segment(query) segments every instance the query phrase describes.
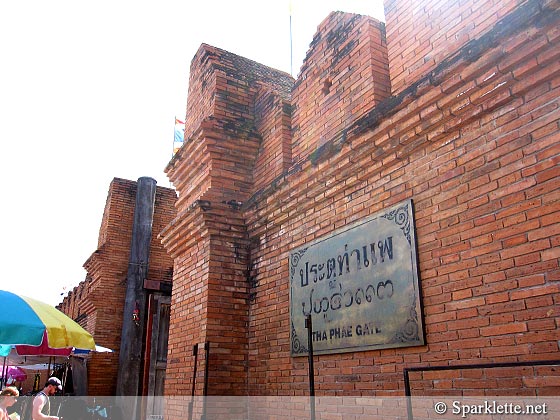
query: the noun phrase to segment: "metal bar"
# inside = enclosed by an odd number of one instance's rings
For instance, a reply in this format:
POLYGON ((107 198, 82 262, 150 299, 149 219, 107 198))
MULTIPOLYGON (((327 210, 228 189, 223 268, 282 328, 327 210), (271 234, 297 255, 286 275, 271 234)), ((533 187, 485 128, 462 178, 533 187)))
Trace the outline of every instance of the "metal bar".
POLYGON ((193 376, 192 383, 191 396, 195 396, 195 386, 197 369, 198 349, 198 343, 194 345, 193 346, 194 365, 193 370, 193 376))
POLYGON ((310 396, 310 400, 311 420, 315 420, 315 394, 314 371, 313 349, 312 334, 312 322, 311 315, 307 315, 305 322, 305 326, 308 331, 308 360, 309 376, 310 396))
MULTIPOLYGON (((157 342, 159 329, 157 324, 154 329, 154 322, 159 324, 159 320, 157 316, 153 317, 155 313, 154 308, 155 303, 153 294, 149 293, 147 296, 146 327, 146 334, 145 332, 146 342, 144 352, 142 368, 143 376, 141 383, 142 393, 141 395, 151 395, 155 387, 155 377, 156 372, 155 368, 157 363, 157 351, 152 351, 154 340, 157 342), (155 330, 155 338, 153 333, 155 330)), ((146 417, 142 413, 141 418, 146 417)))
POLYGON ((203 401, 203 411, 202 415, 201 420, 206 420, 207 403, 208 385, 209 360, 210 346, 210 344, 207 340, 204 345, 205 355, 205 373, 204 378, 203 401))
POLYGON ((515 362, 481 363, 483 364, 452 365, 442 366, 435 366, 413 367, 406 368, 407 371, 429 371, 452 370, 469 369, 492 368, 510 367, 529 366, 552 365, 560 365, 560 360, 552 360, 548 361, 543 361, 515 362))
POLYGON ((405 391, 405 395, 407 399, 407 414, 408 420, 413 420, 412 408, 411 399, 411 394, 409 378, 408 370, 406 367, 404 370, 403 368, 404 379, 405 391))
POLYGON ((194 345, 193 346, 194 365, 193 368, 192 386, 191 393, 191 401, 189 402, 188 411, 188 416, 189 420, 192 420, 193 408, 193 401, 195 394, 195 386, 197 369, 198 349, 198 343, 194 345))
POLYGON ((205 368, 204 381, 204 385, 203 396, 207 397, 208 389, 208 382, 209 362, 210 344, 207 340, 204 345, 205 355, 205 368))
POLYGON ((413 420, 413 417, 411 401, 411 394, 409 376, 409 372, 437 371, 452 370, 477 369, 512 367, 533 366, 556 365, 560 365, 560 360, 542 360, 538 361, 516 362, 481 363, 477 364, 456 365, 436 366, 424 366, 404 368, 403 373, 405 389, 405 394, 407 398, 407 411, 409 420, 413 420))

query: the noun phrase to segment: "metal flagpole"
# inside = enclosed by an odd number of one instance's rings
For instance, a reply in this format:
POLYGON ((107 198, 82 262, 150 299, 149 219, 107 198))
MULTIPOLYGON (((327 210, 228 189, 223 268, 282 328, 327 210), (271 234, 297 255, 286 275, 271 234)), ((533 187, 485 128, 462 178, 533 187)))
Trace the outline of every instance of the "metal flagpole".
POLYGON ((312 319, 310 313, 305 320, 305 327, 308 331, 308 364, 309 376, 310 398, 310 408, 311 420, 316 420, 315 399, 315 393, 314 370, 314 359, 313 361, 314 354, 313 350, 312 329, 312 319))
POLYGON ((293 78, 293 52, 292 31, 292 0, 289 0, 289 28, 290 48, 290 73, 293 78))
POLYGON ((176 116, 175 117, 173 128, 173 136, 172 149, 172 153, 171 158, 172 156, 172 159, 175 154, 176 140, 176 136, 177 124, 178 120, 176 116))
POLYGON ((173 136, 172 149, 172 153, 171 157, 172 159, 175 153, 175 138, 176 132, 175 134, 176 129, 177 119, 175 115, 175 119, 173 127, 173 136))
POLYGON ((203 411, 202 415, 201 420, 207 420, 206 414, 207 412, 207 407, 208 385, 209 362, 210 346, 210 342, 206 341, 204 345, 205 355, 205 363, 203 397, 203 411))
POLYGON ((197 370, 198 348, 198 343, 193 346, 193 354, 194 358, 193 371, 192 385, 191 394, 191 401, 189 402, 188 411, 188 416, 189 420, 192 420, 193 405, 195 393, 196 377, 197 370))

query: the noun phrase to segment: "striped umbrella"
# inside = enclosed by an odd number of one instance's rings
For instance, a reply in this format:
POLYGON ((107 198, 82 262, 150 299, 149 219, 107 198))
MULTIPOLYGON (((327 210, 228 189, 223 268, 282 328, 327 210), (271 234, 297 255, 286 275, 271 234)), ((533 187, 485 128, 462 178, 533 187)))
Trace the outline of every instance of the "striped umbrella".
POLYGON ((18 354, 53 356, 62 355, 69 355, 73 348, 92 350, 96 349, 93 337, 88 332, 66 315, 54 307, 45 303, 28 297, 20 296, 10 292, 0 290, 0 306, 2 313, 10 315, 0 317, 0 345, 15 346, 18 354))

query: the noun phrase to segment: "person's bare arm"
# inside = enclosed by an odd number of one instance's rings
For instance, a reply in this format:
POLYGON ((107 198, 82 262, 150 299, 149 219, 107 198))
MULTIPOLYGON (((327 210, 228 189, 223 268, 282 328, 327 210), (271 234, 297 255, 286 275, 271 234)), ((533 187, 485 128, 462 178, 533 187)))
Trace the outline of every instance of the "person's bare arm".
POLYGON ((44 395, 40 395, 33 399, 33 407, 32 416, 33 420, 59 420, 59 418, 55 416, 48 416, 43 414, 42 411, 43 408, 46 403, 46 398, 44 395))

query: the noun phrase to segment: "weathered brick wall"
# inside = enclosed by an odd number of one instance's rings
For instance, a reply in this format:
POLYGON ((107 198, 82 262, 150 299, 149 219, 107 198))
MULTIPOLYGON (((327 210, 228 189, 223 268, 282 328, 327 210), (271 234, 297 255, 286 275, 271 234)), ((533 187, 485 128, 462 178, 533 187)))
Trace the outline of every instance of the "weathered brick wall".
MULTIPOLYGON (((165 395, 189 395, 190 389, 186 383, 194 369, 194 359, 192 349, 195 344, 204 343, 206 336, 208 289, 207 283, 209 267, 209 246, 208 233, 204 226, 203 210, 197 205, 187 212, 179 213, 174 224, 170 225, 163 233, 168 237, 175 234, 176 241, 172 243, 164 242, 170 254, 174 259, 174 271, 170 318, 167 365, 165 383, 165 395), (178 232, 189 232, 182 235, 178 232)), ((200 395, 200 386, 203 382, 200 370, 197 381, 200 395)), ((200 360, 204 360, 204 349, 200 348, 198 352, 200 360)))
POLYGON ((197 52, 193 59, 190 67, 189 86, 187 110, 185 121, 185 138, 189 139, 199 127, 204 120, 213 114, 216 97, 210 93, 216 91, 216 75, 212 70, 213 60, 205 45, 202 45, 197 52), (193 65, 202 61, 202 65, 193 65))
POLYGON ((263 86, 256 94, 255 105, 255 128, 261 134, 262 138, 253 173, 253 193, 269 185, 290 168, 292 163, 291 144, 291 119, 292 111, 289 99, 280 93, 271 90, 263 86))
MULTIPOLYGON (((162 234, 165 246, 175 259, 175 268, 166 395, 182 395, 190 393, 194 342, 211 341, 209 388, 210 394, 308 395, 307 359, 290 357, 289 276, 289 251, 411 197, 414 203, 426 346, 316 356, 315 363, 317 395, 404 395, 402 369, 408 366, 558 359, 560 282, 559 249, 560 184, 559 177, 560 65, 558 2, 541 1, 527 3, 511 10, 498 25, 473 33, 466 47, 454 46, 424 78, 418 72, 396 96, 372 99, 376 92, 366 85, 349 96, 342 82, 332 101, 350 99, 372 104, 369 109, 320 136, 310 131, 308 152, 292 152, 295 164, 250 196, 240 192, 235 202, 224 203, 224 192, 235 193, 229 185, 237 166, 221 166, 220 171, 203 173, 216 192, 192 198, 178 207, 178 216, 162 234), (230 333, 231 345, 220 334, 230 333), (245 374, 246 387, 238 383, 245 374)), ((414 391, 441 386, 467 393, 485 392, 503 385, 504 393, 559 393, 557 380, 538 381, 538 376, 554 375, 552 369, 540 368, 517 382, 517 372, 445 373, 443 381, 431 386, 432 373, 415 380, 414 391)), ((185 174, 197 174, 192 151, 206 142, 205 129, 227 154, 237 146, 230 129, 214 125, 211 132, 204 122, 196 141, 188 142, 166 169, 174 185, 188 186, 185 174)), ((268 116, 261 112, 255 120, 263 151, 267 142, 260 130, 268 132, 282 102, 278 100, 268 116)), ((348 50, 326 49, 326 62, 345 59, 348 50)), ((314 39, 329 39, 340 28, 334 23, 314 39)), ((359 22, 361 18, 334 14, 340 22, 359 22)), ((265 159, 257 159, 254 171, 264 175, 265 159)), ((307 58, 313 57, 322 44, 315 40, 307 58)), ((266 103, 268 93, 257 95, 257 105, 266 103)), ((200 156, 212 165, 218 155, 200 156)), ((291 107, 303 109, 294 94, 291 107)), ((205 361, 199 360, 199 387, 205 361)), ((388 17, 388 38, 395 22, 388 17)), ((303 79, 296 81, 296 89, 302 89, 303 79)))
MULTIPOLYGON (((266 91, 286 99, 293 84, 292 76, 212 46, 203 44, 193 59, 190 70, 192 86, 189 87, 185 134, 187 140, 181 150, 170 163, 168 170, 171 179, 179 193, 178 209, 188 208, 196 199, 212 199, 220 201, 241 200, 243 196, 249 195, 253 188, 253 171, 259 150, 261 137, 256 130, 255 101, 258 92, 266 91), (197 165, 180 165, 179 160, 194 159, 197 165)), ((285 147, 285 140, 277 144, 274 140, 270 140, 264 155, 275 155, 280 147, 285 147)))
MULTIPOLYGON (((290 358, 288 299, 288 251, 407 198, 414 199, 427 346, 316 357, 316 391, 321 394, 403 395, 402 367, 414 365, 491 362, 509 360, 557 359, 560 332, 557 320, 560 295, 558 239, 559 193, 559 121, 558 10, 540 12, 537 25, 527 16, 527 26, 511 26, 509 36, 499 38, 475 57, 461 58, 418 83, 414 91, 389 99, 355 125, 348 127, 346 142, 315 160, 309 159, 283 184, 247 204, 250 238, 259 238, 251 253, 256 286, 251 291, 257 297, 250 310, 250 394, 304 394, 308 391, 306 359, 290 358)), ((498 388, 501 384, 491 373, 470 383, 476 390, 498 388)), ((541 392, 558 392, 558 381, 540 382, 541 392)), ((455 381, 455 389, 468 387, 469 381, 455 381)))
POLYGON ((86 293, 82 294, 80 306, 88 306, 89 311, 85 312, 89 323, 94 319, 93 329, 88 329, 94 337, 97 343, 115 350, 113 354, 92 354, 88 362, 88 394, 93 395, 114 395, 118 365, 118 350, 120 346, 120 337, 122 329, 122 316, 126 286, 125 282, 128 264, 129 251, 135 201, 135 182, 114 178, 110 185, 100 230, 98 248, 84 264, 89 279, 86 293))
POLYGON ((77 322, 80 326, 88 331, 95 331, 96 327, 96 315, 93 304, 90 300, 86 298, 90 292, 92 285, 92 280, 90 277, 86 277, 86 279, 73 288, 57 307, 60 310, 77 322))
MULTIPOLYGON (((191 71, 205 79, 216 80, 215 91, 205 90, 194 93, 194 99, 188 103, 187 125, 191 108, 194 116, 198 113, 193 104, 210 102, 205 96, 214 96, 212 112, 193 132, 166 168, 166 172, 178 191, 177 218, 162 233, 163 243, 175 262, 168 357, 169 362, 166 374, 166 393, 172 395, 189 394, 191 385, 185 381, 185 369, 193 366, 192 345, 210 341, 209 375, 213 379, 208 393, 242 395, 246 393, 247 339, 248 308, 246 274, 248 262, 248 241, 244 219, 238 208, 254 191, 255 161, 280 175, 290 162, 286 154, 289 126, 286 103, 293 81, 289 75, 216 48, 203 45, 192 62, 191 71), (262 136, 256 127, 265 130, 262 136)), ((204 352, 201 346, 199 360, 204 360, 204 352)), ((271 176, 262 171, 258 175, 271 176)))
POLYGON ((444 395, 461 396, 508 395, 521 397, 538 395, 540 397, 557 396, 560 384, 560 376, 557 371, 557 366, 551 365, 539 366, 523 366, 464 369, 458 368, 446 371, 418 372, 410 372, 411 395, 429 395, 440 396, 444 395))
MULTIPOLYGON (((194 368, 193 345, 198 344, 199 363, 205 363, 204 342, 210 342, 209 375, 211 383, 209 390, 210 395, 246 395, 247 336, 248 315, 246 273, 249 247, 245 230, 245 223, 238 210, 226 204, 216 204, 206 207, 197 204, 181 221, 179 226, 173 227, 190 233, 182 238, 188 240, 186 244, 167 243, 170 251, 176 258, 168 348, 168 364, 166 374, 166 395, 180 395, 189 393, 192 386, 189 382, 194 368)), ((202 368, 197 372, 198 396, 202 392, 204 373, 202 368)), ((169 238, 173 231, 167 231, 165 236, 169 238)))
MULTIPOLYGON (((127 274, 135 206, 137 182, 114 178, 110 185, 99 236, 99 247, 83 265, 89 275, 86 280, 78 285, 62 302, 60 309, 74 318, 93 335, 97 343, 115 350, 113 353, 90 354, 88 362, 88 394, 93 395, 114 395, 117 375, 120 345, 127 274)), ((165 281, 172 282, 173 259, 166 253, 157 237, 160 231, 174 218, 176 195, 174 190, 158 186, 156 191, 148 276, 147 280, 156 282, 165 281)))
POLYGON ((305 159, 335 135, 361 117, 375 105, 390 94, 390 84, 388 74, 387 49, 385 41, 385 25, 370 17, 333 12, 321 24, 308 52, 292 93, 293 116, 292 123, 292 154, 295 161, 305 159))
POLYGON ((169 223, 176 215, 175 204, 177 200, 177 196, 175 190, 163 187, 156 187, 156 192, 154 206, 154 217, 152 223, 152 235, 150 245, 149 264, 147 280, 153 282, 166 282, 171 283, 173 276, 173 260, 162 245, 158 235, 169 223))
POLYGON ((384 4, 387 27, 387 46, 389 54, 392 91, 396 95, 420 78, 427 75, 446 58, 456 52, 469 41, 478 38, 482 34, 495 27, 497 23, 514 8, 528 0, 501 0, 497 1, 479 0, 460 1, 456 0, 432 0, 428 1, 400 0, 386 0, 384 4))

